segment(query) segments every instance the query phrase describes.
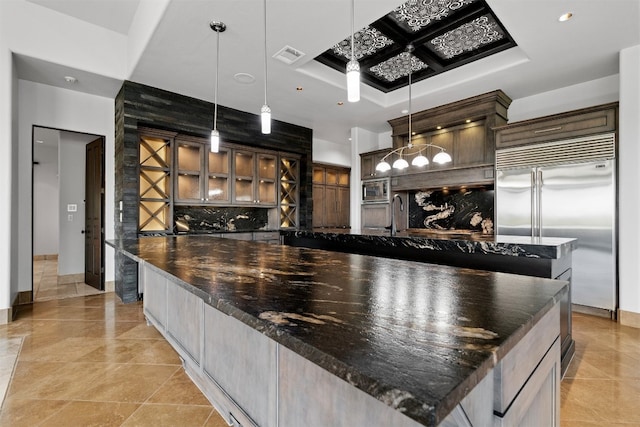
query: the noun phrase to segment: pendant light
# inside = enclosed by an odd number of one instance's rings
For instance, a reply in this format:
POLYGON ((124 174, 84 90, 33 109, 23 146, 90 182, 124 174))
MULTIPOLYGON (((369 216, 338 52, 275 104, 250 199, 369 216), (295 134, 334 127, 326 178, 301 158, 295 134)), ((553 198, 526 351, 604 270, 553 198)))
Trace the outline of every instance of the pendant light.
POLYGON ((354 4, 355 0, 351 0, 351 58, 346 66, 348 101, 351 102, 358 102, 360 99, 360 67, 355 57, 354 38, 354 13, 355 6, 354 4))
POLYGON ((218 87, 219 61, 219 35, 226 30, 226 26, 223 22, 217 21, 212 21, 210 24, 210 28, 217 33, 216 50, 216 67, 215 82, 214 103, 214 107, 213 130, 211 131, 210 146, 210 151, 216 153, 219 151, 220 137, 217 127, 217 113, 218 105, 217 101, 218 87))
POLYGON ((263 0, 264 10, 264 100, 265 98, 264 104, 261 109, 261 129, 263 134, 271 134, 271 110, 267 103, 267 38, 266 40, 267 32, 267 15, 266 0, 263 0))
POLYGON ((376 165, 377 172, 386 172, 392 169, 403 170, 409 167, 409 164, 403 156, 415 155, 410 165, 418 167, 422 167, 429 164, 429 160, 423 153, 429 147, 441 149, 432 159, 434 163, 443 164, 453 161, 451 157, 442 147, 430 143, 424 144, 413 144, 412 139, 413 134, 412 127, 412 91, 412 72, 413 64, 412 59, 413 45, 409 44, 406 49, 408 56, 409 65, 408 76, 409 99, 408 116, 408 140, 407 145, 392 150, 382 158, 380 162, 376 165), (394 154, 398 156, 391 166, 388 162, 387 159, 394 154), (404 152, 409 149, 409 153, 404 152))

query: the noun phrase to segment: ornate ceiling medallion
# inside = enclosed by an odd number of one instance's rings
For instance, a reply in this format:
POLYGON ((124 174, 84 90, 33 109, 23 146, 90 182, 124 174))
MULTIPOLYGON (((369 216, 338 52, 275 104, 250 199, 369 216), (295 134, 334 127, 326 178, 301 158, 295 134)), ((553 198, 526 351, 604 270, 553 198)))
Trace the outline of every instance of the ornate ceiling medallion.
POLYGON ((473 3, 476 0, 409 0, 394 10, 393 14, 396 20, 405 24, 415 32, 419 31, 435 20, 440 20, 448 16, 451 12, 461 8, 465 5, 473 3))
MULTIPOLYGON (((383 33, 374 28, 368 26, 363 29, 356 32, 354 36, 354 53, 357 61, 366 56, 369 56, 382 49, 394 43, 394 41, 385 36, 383 33)), ((334 53, 351 60, 351 42, 350 38, 347 38, 332 47, 334 53)))
POLYGON ((411 73, 425 69, 429 66, 413 55, 407 52, 403 52, 369 69, 373 73, 379 77, 391 82, 408 75, 410 66, 411 68, 411 73))
POLYGON ((450 59, 465 52, 473 51, 483 46, 502 39, 505 36, 501 29, 493 19, 489 15, 485 15, 474 20, 429 41, 429 43, 438 55, 445 58, 450 59))

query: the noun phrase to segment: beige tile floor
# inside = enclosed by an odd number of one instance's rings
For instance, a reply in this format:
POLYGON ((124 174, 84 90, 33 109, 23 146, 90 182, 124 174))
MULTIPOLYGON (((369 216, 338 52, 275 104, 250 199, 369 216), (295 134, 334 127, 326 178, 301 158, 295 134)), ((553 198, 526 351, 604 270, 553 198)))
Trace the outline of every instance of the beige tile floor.
MULTIPOLYGON (((21 309, 15 322, 0 327, 0 372, 13 371, 8 391, 0 413, 0 426, 197 426, 220 427, 227 425, 184 373, 177 355, 154 328, 146 325, 140 303, 123 305, 112 292, 98 295, 39 302, 21 309)), ((586 426, 640 426, 640 330, 619 325, 606 319, 573 313, 573 331, 576 341, 576 354, 561 385, 561 425, 565 427, 586 426)))
POLYGON ((58 277, 58 263, 57 258, 49 259, 34 259, 33 264, 33 289, 34 301, 44 301, 56 299, 98 294, 102 292, 84 283, 81 279, 67 283, 61 283, 61 278, 58 277))

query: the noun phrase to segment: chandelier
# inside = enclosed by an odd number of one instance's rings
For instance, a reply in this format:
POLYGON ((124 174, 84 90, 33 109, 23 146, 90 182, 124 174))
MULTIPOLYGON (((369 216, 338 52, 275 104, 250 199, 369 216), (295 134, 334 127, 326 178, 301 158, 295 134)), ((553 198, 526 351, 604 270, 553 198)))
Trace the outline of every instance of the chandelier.
POLYGON ((432 162, 439 164, 444 164, 452 161, 451 156, 447 153, 443 147, 429 143, 419 143, 413 144, 412 139, 411 87, 411 76, 413 65, 412 57, 413 45, 409 44, 406 49, 409 54, 409 66, 408 79, 409 97, 408 120, 408 141, 407 145, 394 149, 385 155, 376 166, 376 171, 383 172, 389 171, 392 167, 398 170, 406 169, 409 165, 407 158, 413 157, 411 165, 418 167, 422 167, 429 164, 429 159, 425 156, 427 149, 430 147, 441 150, 434 155, 432 162), (391 166, 387 160, 390 158, 397 157, 391 166))

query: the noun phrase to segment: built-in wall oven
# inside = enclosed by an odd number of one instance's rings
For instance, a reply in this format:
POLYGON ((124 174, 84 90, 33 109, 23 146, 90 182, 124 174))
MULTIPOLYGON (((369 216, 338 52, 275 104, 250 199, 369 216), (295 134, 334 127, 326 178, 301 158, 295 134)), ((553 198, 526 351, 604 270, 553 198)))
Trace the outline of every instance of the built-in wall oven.
POLYGON ((362 203, 378 203, 389 202, 390 187, 390 183, 388 177, 383 179, 378 179, 362 181, 362 203))

